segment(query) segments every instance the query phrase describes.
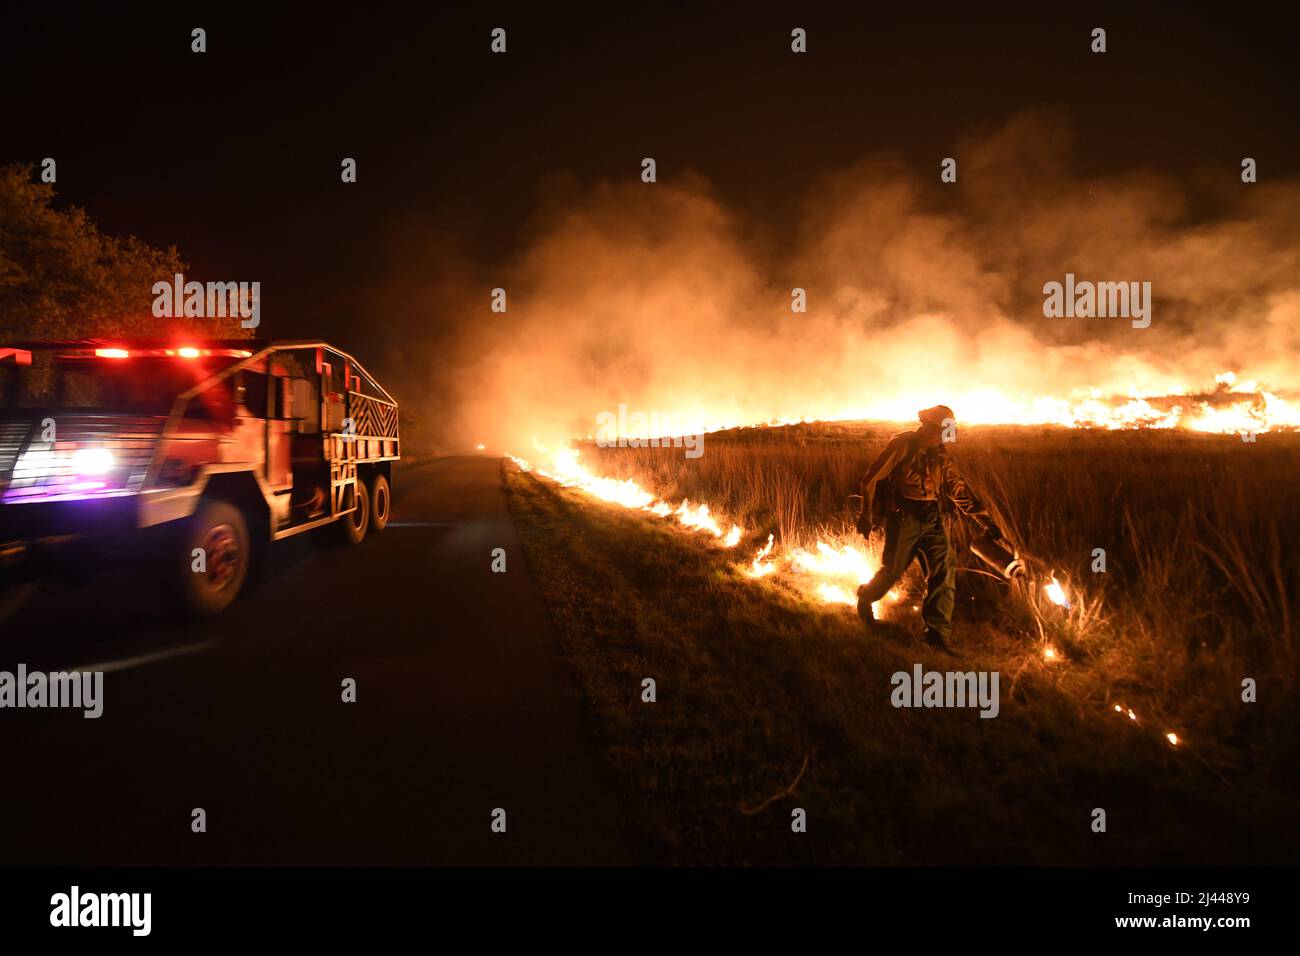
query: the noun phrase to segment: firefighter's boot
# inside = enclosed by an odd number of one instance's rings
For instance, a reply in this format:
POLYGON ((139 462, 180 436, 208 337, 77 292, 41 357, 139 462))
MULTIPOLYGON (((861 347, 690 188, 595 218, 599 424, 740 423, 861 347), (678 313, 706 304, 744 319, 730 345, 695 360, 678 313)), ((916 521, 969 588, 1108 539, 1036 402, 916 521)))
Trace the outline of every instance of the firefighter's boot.
POLYGON ((962 656, 951 648, 942 634, 935 630, 927 628, 924 634, 925 643, 929 646, 944 653, 956 658, 962 656))
POLYGON ((857 612, 859 617, 868 631, 873 631, 877 623, 872 608, 871 601, 863 594, 866 584, 859 586, 857 593, 858 598, 857 603, 857 612))

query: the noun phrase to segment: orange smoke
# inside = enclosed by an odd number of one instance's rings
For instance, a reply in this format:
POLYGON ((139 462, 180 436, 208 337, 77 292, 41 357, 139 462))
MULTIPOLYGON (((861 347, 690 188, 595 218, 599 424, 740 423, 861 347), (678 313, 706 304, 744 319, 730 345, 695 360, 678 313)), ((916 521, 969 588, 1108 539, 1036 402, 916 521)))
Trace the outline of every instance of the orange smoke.
POLYGON ((934 170, 873 158, 807 184, 807 200, 783 222, 771 210, 735 208, 706 180, 691 174, 570 189, 531 225, 529 246, 479 294, 454 296, 457 308, 478 310, 464 332, 474 351, 457 380, 466 441, 518 449, 596 434, 598 416, 621 405, 698 423, 700 431, 769 423, 856 419, 911 421, 917 409, 941 402, 954 408, 962 424, 1049 424, 1106 428, 1171 427, 1230 433, 1300 427, 1296 395, 1300 380, 1300 182, 1276 180, 1245 185, 1230 170, 1187 181, 1145 173, 1086 178, 1072 171, 1070 125, 1052 113, 1014 116, 999 132, 957 146, 959 183, 941 186, 934 170), (1043 286, 1070 272, 1092 281, 1150 281, 1152 325, 1138 330, 1124 318, 1045 318, 1043 286), (509 294, 507 314, 488 313, 488 289, 499 283, 509 294), (806 293, 807 311, 792 312, 795 288, 806 293))

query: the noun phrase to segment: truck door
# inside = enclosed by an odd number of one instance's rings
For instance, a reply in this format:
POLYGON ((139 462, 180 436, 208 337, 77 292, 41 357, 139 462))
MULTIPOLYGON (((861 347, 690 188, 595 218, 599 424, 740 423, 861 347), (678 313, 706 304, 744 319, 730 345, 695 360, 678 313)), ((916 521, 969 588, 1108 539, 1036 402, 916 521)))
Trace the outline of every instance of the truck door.
POLYGON ((288 377, 274 374, 271 378, 271 406, 267 422, 266 443, 266 480, 276 494, 285 493, 292 488, 293 480, 291 456, 293 436, 296 430, 292 407, 292 382, 288 377))
POLYGON ((256 452, 250 455, 249 460, 260 463, 259 471, 274 493, 285 492, 291 485, 291 471, 289 466, 287 424, 283 417, 280 379, 254 369, 244 369, 238 373, 236 385, 237 412, 236 425, 238 434, 242 416, 246 415, 248 426, 255 430, 256 452))

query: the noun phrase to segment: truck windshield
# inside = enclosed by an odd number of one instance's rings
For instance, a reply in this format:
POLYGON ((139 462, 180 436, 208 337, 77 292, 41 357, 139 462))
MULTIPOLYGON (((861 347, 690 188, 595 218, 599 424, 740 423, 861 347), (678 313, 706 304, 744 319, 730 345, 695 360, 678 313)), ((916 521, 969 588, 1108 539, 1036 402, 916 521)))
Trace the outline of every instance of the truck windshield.
POLYGON ((0 408, 33 408, 88 409, 162 415, 168 414, 178 396, 205 380, 234 360, 222 357, 182 358, 172 357, 90 358, 64 358, 34 353, 31 366, 0 362, 0 408))

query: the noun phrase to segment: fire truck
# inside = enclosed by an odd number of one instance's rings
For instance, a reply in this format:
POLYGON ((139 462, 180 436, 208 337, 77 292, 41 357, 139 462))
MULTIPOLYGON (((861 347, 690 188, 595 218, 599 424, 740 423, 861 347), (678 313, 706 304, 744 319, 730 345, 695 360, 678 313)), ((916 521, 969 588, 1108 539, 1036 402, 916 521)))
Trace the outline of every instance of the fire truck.
POLYGON ((400 458, 398 403, 352 356, 324 342, 238 339, 175 342, 82 340, 18 343, 0 349, 0 573, 22 574, 73 547, 81 554, 140 556, 157 575, 170 605, 194 616, 216 614, 231 604, 274 541, 311 531, 352 546, 388 525, 393 463, 400 458))

